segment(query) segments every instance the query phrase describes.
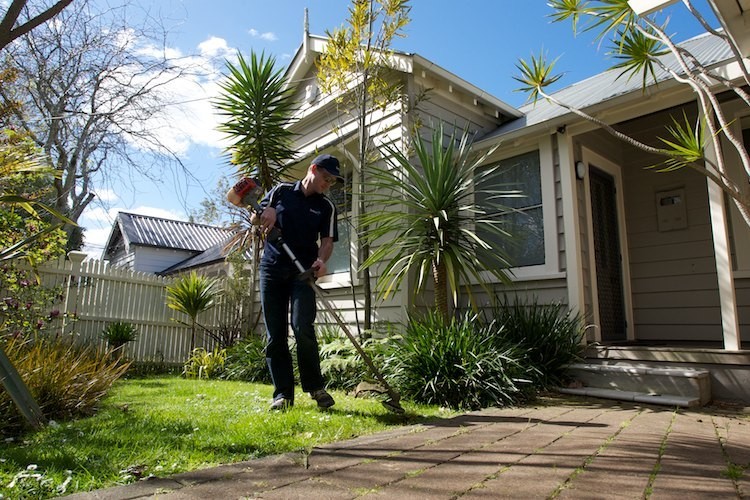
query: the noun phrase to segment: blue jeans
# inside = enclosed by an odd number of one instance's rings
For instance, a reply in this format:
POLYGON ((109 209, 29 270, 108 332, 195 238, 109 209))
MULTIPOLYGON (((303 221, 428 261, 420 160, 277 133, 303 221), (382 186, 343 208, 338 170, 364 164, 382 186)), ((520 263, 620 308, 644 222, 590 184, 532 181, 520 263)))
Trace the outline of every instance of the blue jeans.
POLYGON ((325 384, 321 373, 317 339, 315 335, 314 324, 316 313, 315 292, 307 283, 298 279, 299 271, 293 266, 271 266, 260 264, 260 294, 267 334, 266 359, 274 387, 274 400, 281 397, 294 401, 294 377, 292 360, 288 344, 288 335, 290 312, 291 307, 291 325, 296 341, 297 356, 301 385, 304 392, 310 392, 324 388, 325 384))

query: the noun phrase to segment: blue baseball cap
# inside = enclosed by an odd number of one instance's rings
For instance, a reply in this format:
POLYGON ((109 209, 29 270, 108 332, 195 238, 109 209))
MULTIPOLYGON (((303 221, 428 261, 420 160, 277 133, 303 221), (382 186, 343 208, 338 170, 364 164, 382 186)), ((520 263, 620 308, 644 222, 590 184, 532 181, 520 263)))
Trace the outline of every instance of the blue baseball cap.
POLYGON ((316 157, 312 162, 312 164, 324 169, 332 175, 338 178, 342 178, 339 168, 340 167, 339 160, 335 157, 329 154, 323 154, 316 157))

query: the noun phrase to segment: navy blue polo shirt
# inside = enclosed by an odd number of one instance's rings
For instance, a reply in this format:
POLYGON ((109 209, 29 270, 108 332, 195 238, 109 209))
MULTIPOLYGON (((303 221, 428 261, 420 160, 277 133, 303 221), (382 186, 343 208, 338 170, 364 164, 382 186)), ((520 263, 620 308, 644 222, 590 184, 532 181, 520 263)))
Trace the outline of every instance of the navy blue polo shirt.
MULTIPOLYGON (((334 241, 338 241, 337 220, 337 212, 334 204, 326 195, 315 193, 305 197, 300 180, 294 183, 280 183, 267 193, 259 205, 263 208, 271 207, 276 209, 277 216, 276 225, 281 231, 283 240, 293 252, 305 269, 309 268, 318 256, 318 240, 325 237, 332 237, 334 241)), ((261 262, 268 265, 292 265, 292 261, 281 248, 267 241, 261 262)))

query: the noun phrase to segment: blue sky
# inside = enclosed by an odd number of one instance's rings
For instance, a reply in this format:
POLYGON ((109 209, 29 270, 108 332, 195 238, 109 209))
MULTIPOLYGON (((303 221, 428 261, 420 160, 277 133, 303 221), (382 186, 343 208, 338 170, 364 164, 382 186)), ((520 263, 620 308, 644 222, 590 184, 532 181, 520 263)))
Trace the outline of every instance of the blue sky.
MULTIPOLYGON (((285 67, 302 42, 304 11, 308 8, 310 32, 319 36, 345 23, 351 2, 347 0, 142 0, 163 18, 171 33, 168 45, 178 55, 191 55, 204 63, 205 72, 191 80, 183 80, 173 90, 173 119, 159 125, 166 139, 178 152, 193 178, 167 174, 162 184, 136 180, 135 190, 129 182, 101 187, 98 202, 86 212, 80 222, 86 228, 87 252, 98 257, 105 242, 117 211, 122 210, 185 220, 190 209, 194 209, 211 193, 221 175, 233 175, 222 154, 221 136, 215 131, 216 120, 210 102, 223 69, 223 61, 237 53, 264 52, 275 57, 279 67, 285 67)), ((601 46, 587 34, 575 36, 569 23, 551 23, 548 16, 551 11, 544 0, 412 0, 411 23, 405 29, 406 37, 395 42, 394 48, 406 52, 417 53, 511 105, 518 107, 524 103, 525 95, 514 91, 519 85, 513 80, 518 60, 545 51, 550 57, 559 57, 556 68, 565 75, 559 84, 561 88, 605 70, 612 63, 606 59, 607 46, 601 46)), ((670 8, 670 31, 682 41, 703 31, 680 4, 670 8)), ((111 4, 117 0, 99 0, 111 4)), ((706 5, 702 0, 695 5, 706 5)))

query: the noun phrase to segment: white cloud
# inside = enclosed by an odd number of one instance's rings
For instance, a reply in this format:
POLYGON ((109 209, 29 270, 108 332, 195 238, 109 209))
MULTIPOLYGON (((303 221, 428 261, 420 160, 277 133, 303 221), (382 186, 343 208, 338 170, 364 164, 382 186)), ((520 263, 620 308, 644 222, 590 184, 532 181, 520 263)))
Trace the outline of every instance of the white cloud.
MULTIPOLYGON (((234 58, 235 50, 229 46, 226 40, 216 37, 211 37, 198 44, 199 55, 185 56, 177 49, 157 50, 151 46, 138 49, 141 54, 154 56, 160 58, 165 54, 175 57, 170 61, 174 66, 174 70, 161 74, 144 74, 133 77, 133 85, 148 85, 156 88, 162 101, 166 104, 160 109, 155 111, 145 120, 141 117, 132 117, 131 127, 150 135, 156 134, 158 142, 180 157, 185 158, 189 149, 193 145, 205 146, 221 150, 227 146, 224 135, 218 132, 219 119, 212 103, 219 93, 218 83, 223 75, 225 60, 234 58)), ((140 149, 149 150, 153 148, 153 143, 141 142, 137 138, 132 140, 134 145, 140 149)))
POLYGON ((255 29, 251 29, 247 32, 254 38, 259 38, 268 41, 276 41, 278 38, 275 33, 271 32, 264 32, 262 33, 255 29))
POLYGON ((232 52, 226 40, 222 38, 214 37, 210 37, 210 38, 202 42, 198 45, 198 49, 201 56, 211 58, 221 56, 225 57, 232 52))
POLYGON ((96 189, 94 192, 98 200, 107 203, 118 201, 119 197, 114 190, 110 189, 103 188, 101 189, 96 189))

